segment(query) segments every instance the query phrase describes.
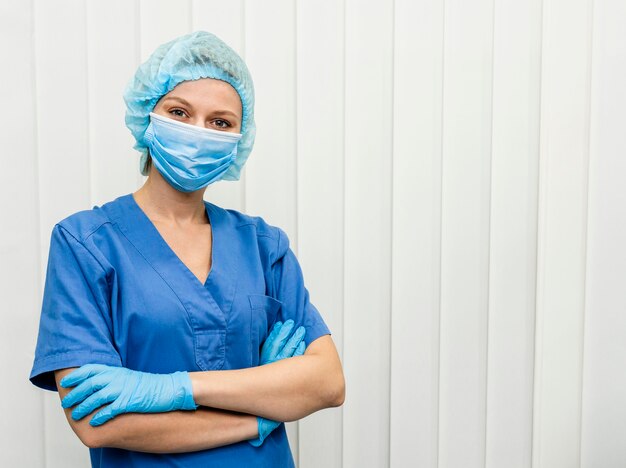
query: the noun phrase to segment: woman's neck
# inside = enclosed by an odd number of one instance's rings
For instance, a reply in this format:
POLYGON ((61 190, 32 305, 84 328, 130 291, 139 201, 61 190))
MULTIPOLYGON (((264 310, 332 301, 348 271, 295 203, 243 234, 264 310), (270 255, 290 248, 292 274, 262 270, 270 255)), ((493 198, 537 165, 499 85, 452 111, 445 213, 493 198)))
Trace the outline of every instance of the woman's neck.
POLYGON ((208 223, 203 197, 206 188, 190 193, 181 192, 172 187, 161 175, 153 165, 147 179, 142 187, 133 193, 134 199, 140 207, 152 221, 162 222, 175 225, 204 224, 208 223))

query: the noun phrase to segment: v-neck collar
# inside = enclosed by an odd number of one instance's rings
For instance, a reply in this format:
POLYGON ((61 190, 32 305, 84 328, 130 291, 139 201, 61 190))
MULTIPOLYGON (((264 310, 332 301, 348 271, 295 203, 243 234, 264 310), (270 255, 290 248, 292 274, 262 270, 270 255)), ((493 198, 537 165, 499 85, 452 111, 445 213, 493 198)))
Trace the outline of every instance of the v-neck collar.
POLYGON ((180 266, 189 272, 192 279, 200 285, 206 288, 207 285, 215 268, 216 259, 215 258, 216 232, 214 220, 212 221, 209 207, 207 202, 203 200, 206 215, 209 221, 209 225, 211 226, 211 265, 209 273, 203 284, 198 278, 182 260, 167 242, 157 228, 140 206, 139 206, 132 193, 129 196, 129 201, 131 205, 133 205, 134 210, 140 212, 138 216, 143 217, 146 222, 151 226, 156 237, 160 239, 162 246, 162 248, 168 250, 172 257, 175 257, 180 264, 180 266))
POLYGON ((211 268, 204 285, 198 279, 169 246, 156 227, 139 206, 130 192, 103 206, 108 207, 112 221, 115 221, 121 231, 159 275, 166 281, 186 307, 197 300, 198 296, 202 303, 212 305, 216 315, 220 316, 222 324, 226 324, 226 317, 230 312, 237 285, 236 259, 224 252, 222 243, 228 240, 228 233, 223 233, 221 229, 226 229, 223 210, 204 200, 205 210, 211 226, 212 238, 211 268), (199 293, 194 295, 193 291, 199 293))

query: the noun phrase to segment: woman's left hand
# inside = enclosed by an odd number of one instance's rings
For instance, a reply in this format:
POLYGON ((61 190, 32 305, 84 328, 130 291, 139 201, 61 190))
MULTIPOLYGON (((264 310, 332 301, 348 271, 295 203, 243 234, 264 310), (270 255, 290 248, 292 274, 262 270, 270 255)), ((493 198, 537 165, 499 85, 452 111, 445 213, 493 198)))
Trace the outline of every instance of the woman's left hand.
POLYGON ((175 372, 171 374, 155 374, 131 370, 126 368, 95 364, 87 364, 65 376, 60 383, 63 388, 76 387, 62 399, 63 409, 78 405, 72 412, 73 420, 79 420, 96 409, 108 403, 111 403, 99 411, 90 421, 90 426, 99 426, 120 414, 130 412, 147 413, 164 412, 178 410, 195 410, 197 406, 193 398, 191 381, 187 372, 175 372))
MULTIPOLYGON (((302 325, 289 337, 294 325, 294 321, 290 319, 284 323, 280 322, 276 323, 263 345, 261 353, 261 365, 269 364, 287 358, 304 355, 306 347, 304 339, 306 331, 302 325)), ((281 422, 263 418, 257 416, 258 430, 258 438, 247 441, 252 445, 256 447, 260 446, 270 433, 279 426, 281 422)))

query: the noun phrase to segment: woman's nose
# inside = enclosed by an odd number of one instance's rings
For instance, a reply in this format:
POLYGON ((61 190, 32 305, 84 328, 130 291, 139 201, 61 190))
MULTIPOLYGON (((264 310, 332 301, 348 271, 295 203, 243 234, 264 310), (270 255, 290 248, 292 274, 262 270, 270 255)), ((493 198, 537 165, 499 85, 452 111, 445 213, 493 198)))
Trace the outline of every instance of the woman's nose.
POLYGON ((192 125, 200 127, 205 128, 205 120, 201 118, 196 117, 196 118, 190 120, 188 123, 192 125))

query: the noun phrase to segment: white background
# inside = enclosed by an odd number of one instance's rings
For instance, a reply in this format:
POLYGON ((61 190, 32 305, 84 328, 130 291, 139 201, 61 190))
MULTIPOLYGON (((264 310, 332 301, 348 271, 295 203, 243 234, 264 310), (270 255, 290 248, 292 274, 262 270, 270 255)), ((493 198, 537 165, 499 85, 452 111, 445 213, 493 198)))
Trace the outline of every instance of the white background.
POLYGON ((130 135, 123 125, 122 90, 138 64, 159 44, 194 29, 211 30, 243 55, 256 82, 258 139, 241 182, 219 182, 207 192, 207 200, 260 216, 286 230, 300 258, 311 297, 329 326, 342 357, 347 383, 346 403, 342 408, 325 410, 288 426, 291 445, 300 467, 539 468, 623 468, 626 463, 626 5, 623 0, 303 0, 229 1, 149 0, 0 0, 0 255, 0 365, 0 465, 4 467, 88 467, 88 455, 65 421, 57 396, 29 384, 51 228, 63 217, 136 190, 142 182, 130 135))

